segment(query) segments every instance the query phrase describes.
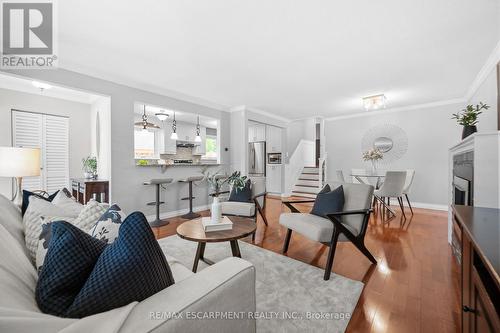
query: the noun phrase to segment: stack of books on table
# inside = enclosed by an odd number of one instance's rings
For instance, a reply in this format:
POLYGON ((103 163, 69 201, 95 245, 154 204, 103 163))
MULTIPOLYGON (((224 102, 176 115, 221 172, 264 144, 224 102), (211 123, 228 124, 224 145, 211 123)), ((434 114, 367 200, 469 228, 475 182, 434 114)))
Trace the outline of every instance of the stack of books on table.
POLYGON ((220 222, 218 223, 213 223, 211 217, 203 217, 202 220, 202 225, 204 229, 205 232, 231 230, 233 225, 232 221, 226 216, 223 216, 220 222))

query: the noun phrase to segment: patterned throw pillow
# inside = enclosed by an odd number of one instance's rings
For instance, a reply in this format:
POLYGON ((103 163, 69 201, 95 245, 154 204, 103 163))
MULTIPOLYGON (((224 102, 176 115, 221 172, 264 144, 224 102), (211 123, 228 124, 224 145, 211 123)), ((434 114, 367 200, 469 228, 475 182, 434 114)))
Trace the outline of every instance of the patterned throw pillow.
POLYGON ((47 251, 51 238, 51 223, 55 221, 64 221, 69 222, 73 225, 86 232, 89 232, 90 226, 94 225, 99 218, 106 210, 108 206, 107 204, 99 203, 94 200, 90 200, 83 208, 77 218, 58 216, 41 216, 41 231, 39 234, 37 247, 35 257, 35 264, 39 272, 43 266, 47 251))
POLYGON ((108 209, 99 219, 95 225, 95 226, 90 229, 89 234, 96 238, 101 240, 109 244, 114 242, 118 235, 120 226, 125 219, 126 215, 117 204, 112 204, 108 209))
POLYGON ((127 217, 120 227, 119 236, 112 244, 106 246, 96 263, 89 277, 69 308, 64 315, 73 318, 79 318, 106 311, 129 304, 134 301, 141 301, 175 283, 167 261, 144 215, 139 212, 134 212, 127 217))
POLYGON ((90 236, 78 228, 67 222, 61 221, 52 222, 52 237, 45 262, 44 266, 39 275, 35 292, 36 300, 39 307, 43 312, 58 316, 65 316, 66 311, 71 305, 83 286, 84 286, 106 244, 90 236))
POLYGON ((23 217, 23 225, 24 229, 26 246, 32 260, 35 261, 36 253, 38 245, 38 241, 42 228, 42 223, 41 216, 56 216, 77 217, 69 211, 52 203, 40 198, 36 196, 30 196, 29 201, 30 202, 26 211, 23 217))

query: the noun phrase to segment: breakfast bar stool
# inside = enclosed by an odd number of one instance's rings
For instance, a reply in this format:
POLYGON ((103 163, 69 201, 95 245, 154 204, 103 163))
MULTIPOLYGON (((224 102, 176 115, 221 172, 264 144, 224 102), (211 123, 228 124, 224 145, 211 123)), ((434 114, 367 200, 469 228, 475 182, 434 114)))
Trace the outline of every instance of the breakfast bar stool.
POLYGON ((165 220, 166 221, 162 221, 160 218, 160 205, 166 203, 162 201, 160 201, 160 186, 172 183, 173 179, 171 178, 164 178, 162 179, 152 179, 143 183, 145 185, 154 185, 156 189, 156 200, 152 202, 147 203, 147 205, 151 206, 155 206, 156 210, 156 219, 152 222, 150 224, 151 227, 158 227, 163 226, 169 224, 169 222, 165 220))
POLYGON ((201 216, 200 214, 196 213, 193 212, 193 199, 195 198, 193 195, 193 182, 203 180, 204 176, 194 176, 178 180, 178 182, 182 183, 186 183, 186 181, 189 185, 189 192, 188 197, 181 198, 181 200, 189 200, 189 211, 188 213, 181 216, 181 218, 188 219, 190 220, 201 216))

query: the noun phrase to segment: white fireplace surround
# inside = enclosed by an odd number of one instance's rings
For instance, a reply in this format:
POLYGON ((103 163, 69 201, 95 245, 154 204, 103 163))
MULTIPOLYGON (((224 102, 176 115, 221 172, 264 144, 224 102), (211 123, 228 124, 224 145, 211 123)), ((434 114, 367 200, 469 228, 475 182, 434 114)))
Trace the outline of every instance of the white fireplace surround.
MULTIPOLYGON (((450 205, 452 204, 453 196, 453 156, 470 151, 474 151, 474 160, 473 164, 474 168, 473 191, 474 195, 474 206, 481 207, 500 208, 500 178, 499 171, 500 165, 499 161, 500 153, 500 131, 475 133, 449 149, 449 187, 448 196, 450 205)), ((451 229, 452 231, 451 209, 449 210, 448 231, 448 240, 451 245, 451 229)))

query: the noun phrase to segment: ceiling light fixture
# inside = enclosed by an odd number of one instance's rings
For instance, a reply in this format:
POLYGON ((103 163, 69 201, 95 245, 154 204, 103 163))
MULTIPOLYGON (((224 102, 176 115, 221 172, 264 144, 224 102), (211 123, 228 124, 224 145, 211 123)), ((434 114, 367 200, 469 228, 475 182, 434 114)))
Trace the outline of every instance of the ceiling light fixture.
POLYGON ((375 95, 371 96, 363 97, 363 102, 365 110, 369 111, 370 110, 375 110, 383 108, 387 107, 386 106, 386 98, 384 94, 378 94, 380 95, 375 95))
POLYGON ((142 127, 143 131, 147 131, 149 129, 157 129, 161 128, 159 126, 149 122, 146 114, 146 105, 144 105, 143 113, 142 117, 142 121, 138 122, 135 123, 135 126, 142 127))
POLYGON ((159 120, 163 122, 163 121, 167 120, 169 116, 164 110, 160 110, 160 112, 155 114, 155 115, 159 120))
POLYGON ((45 89, 50 89, 53 87, 49 84, 37 81, 32 81, 32 85, 37 88, 40 89, 40 93, 43 93, 45 89))
POLYGON ((197 116, 196 134, 195 140, 193 141, 197 142, 201 142, 202 140, 200 134, 200 127, 199 116, 197 116))
POLYGON ((176 132, 176 127, 175 110, 174 112, 172 126, 172 135, 171 133, 170 139, 174 140, 178 140, 178 136, 176 132))

